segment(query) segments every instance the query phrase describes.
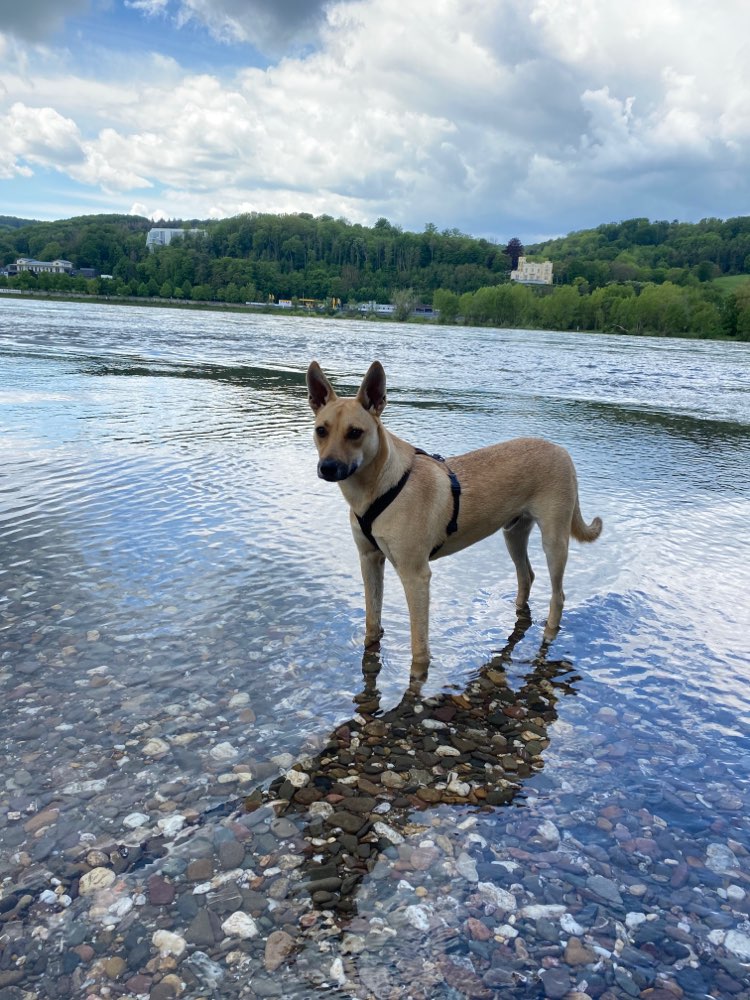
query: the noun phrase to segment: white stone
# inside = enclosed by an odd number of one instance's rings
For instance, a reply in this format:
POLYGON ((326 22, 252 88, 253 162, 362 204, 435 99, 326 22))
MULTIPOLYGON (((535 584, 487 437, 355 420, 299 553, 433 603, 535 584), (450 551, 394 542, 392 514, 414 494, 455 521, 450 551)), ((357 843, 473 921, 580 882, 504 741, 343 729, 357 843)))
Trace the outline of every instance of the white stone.
POLYGON ((410 905, 405 908, 404 915, 407 921, 413 926, 419 930, 425 932, 430 929, 430 915, 429 911, 426 907, 419 905, 410 905))
POLYGON ((461 755, 461 751, 450 745, 439 745, 435 751, 439 756, 450 757, 454 756, 457 757, 461 755))
POLYGON ((392 844, 397 845, 403 843, 404 839, 402 835, 385 823, 381 821, 378 821, 373 824, 373 828, 377 836, 389 840, 392 844))
POLYGON ((630 929, 633 929, 648 919, 645 914, 634 911, 626 913, 625 922, 626 926, 630 929))
POLYGON ((63 794, 74 795, 91 792, 96 793, 102 791, 106 788, 106 780, 105 778, 80 781, 75 781, 64 786, 62 790, 63 794))
POLYGON ((168 837, 173 837, 184 827, 186 820, 185 816, 178 814, 163 818, 158 821, 157 825, 164 835, 168 837))
POLYGON ((286 773, 285 777, 290 783, 294 787, 298 789, 305 787, 310 781, 310 775, 300 770, 291 769, 286 773))
POLYGON ((238 692, 231 697, 228 703, 228 707, 233 708, 243 707, 250 702, 250 695, 246 692, 238 692))
POLYGON ((517 901, 514 895, 507 890, 488 882, 479 882, 477 885, 477 890, 483 899, 487 902, 491 903, 498 908, 506 912, 515 912, 517 908, 517 901))
POLYGON ((518 936, 518 932, 516 928, 509 924, 502 924, 497 927, 495 933, 498 936, 504 939, 512 939, 518 936))
POLYGON ((569 912, 564 912, 560 918, 560 925, 563 931, 572 936, 581 937, 585 932, 585 928, 581 926, 569 912))
POLYGON ((129 829, 135 829, 146 825, 149 821, 149 816, 140 812, 134 812, 123 818, 122 824, 129 829))
POLYGON ((258 936, 259 932, 256 923, 250 915, 237 910, 226 919, 222 924, 222 930, 227 937, 238 937, 242 939, 249 939, 258 936))
POLYGON ((334 811, 333 807, 330 803, 323 801, 316 801, 311 804, 308 811, 311 816, 317 816, 324 819, 331 815, 334 811))
POLYGON ((96 867, 82 876, 79 882, 79 895, 87 895, 108 887, 115 881, 116 877, 115 872, 110 869, 102 867, 96 867))
POLYGON ((712 843, 707 846, 707 854, 706 867, 717 874, 726 873, 733 869, 738 867, 738 861, 732 850, 726 844, 718 843, 712 843))
POLYGON ((343 962, 341 957, 336 957, 332 963, 329 972, 332 979, 337 983, 339 987, 343 987, 346 979, 343 962))
POLYGON ((468 797, 471 792, 471 784, 461 781, 457 777, 453 777, 447 786, 447 790, 452 794, 461 797, 468 797))
POLYGON ((746 891, 736 884, 730 884, 726 890, 726 895, 729 900, 733 902, 740 902, 746 898, 746 891))
POLYGON ((152 937, 152 945, 157 948, 161 955, 171 955, 178 957, 183 954, 187 946, 186 940, 177 934, 166 930, 159 930, 154 933, 152 937))
POLYGON ((559 831, 555 824, 548 820, 545 820, 538 826, 537 831, 544 843, 551 845, 558 845, 561 839, 559 831))
POLYGON ((750 960, 750 936, 734 929, 727 931, 724 940, 724 945, 726 949, 739 958, 746 961, 750 960))
POLYGON ((461 852, 456 861, 456 869, 465 879, 471 882, 478 882, 478 875, 476 861, 470 855, 465 852, 461 852))
POLYGON ((39 897, 39 901, 47 905, 57 905, 58 901, 57 895, 51 890, 47 889, 42 892, 39 897))
POLYGON ((147 741, 142 748, 142 752, 145 756, 152 757, 159 757, 169 752, 169 745, 165 740, 155 737, 147 741))
POLYGON ((544 918, 551 919, 560 918, 566 910, 566 906, 559 904, 530 904, 519 909, 519 916, 529 919, 536 920, 544 918))
POLYGON ((238 755, 238 750, 230 743, 226 741, 217 744, 210 749, 209 754, 214 760, 221 762, 229 761, 235 759, 238 755))

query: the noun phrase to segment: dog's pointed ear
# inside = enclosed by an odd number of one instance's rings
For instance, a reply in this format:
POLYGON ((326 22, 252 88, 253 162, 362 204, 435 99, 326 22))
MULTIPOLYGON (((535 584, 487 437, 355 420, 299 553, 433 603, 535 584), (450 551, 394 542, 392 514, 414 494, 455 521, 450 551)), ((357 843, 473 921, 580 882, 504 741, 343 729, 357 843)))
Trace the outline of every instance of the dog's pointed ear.
POLYGON ((374 361, 365 376, 360 387, 357 398, 364 408, 375 413, 379 417, 386 405, 386 378, 384 369, 379 361, 374 361))
POLYGON ((324 374, 317 361, 312 361, 308 369, 306 378, 308 390, 308 396, 309 404, 315 413, 326 404, 337 398, 336 393, 324 374))

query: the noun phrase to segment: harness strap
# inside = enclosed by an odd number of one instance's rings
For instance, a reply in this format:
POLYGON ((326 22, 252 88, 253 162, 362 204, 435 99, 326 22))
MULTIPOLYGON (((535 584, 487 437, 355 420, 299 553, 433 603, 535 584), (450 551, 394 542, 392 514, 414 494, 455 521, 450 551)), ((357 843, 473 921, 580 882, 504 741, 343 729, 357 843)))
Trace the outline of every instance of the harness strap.
MULTIPOLYGON (((374 501, 362 516, 355 514, 359 526, 366 538, 377 550, 381 551, 372 533, 372 526, 377 517, 393 502, 403 489, 411 473, 411 466, 405 472, 399 481, 392 487, 374 501)), ((446 528, 446 535, 449 536, 458 530, 458 518, 460 507, 461 486, 456 474, 446 465, 451 487, 453 502, 452 516, 446 528)), ((415 454, 427 456, 445 465, 445 459, 437 454, 430 454, 421 449, 416 448, 415 454)), ((430 559, 441 549, 445 542, 441 542, 430 551, 430 559)))
POLYGON ((355 515, 362 531, 366 538, 379 551, 379 547, 372 533, 372 525, 376 518, 393 502, 403 489, 411 473, 411 468, 408 468, 397 483, 374 501, 362 516, 355 515))

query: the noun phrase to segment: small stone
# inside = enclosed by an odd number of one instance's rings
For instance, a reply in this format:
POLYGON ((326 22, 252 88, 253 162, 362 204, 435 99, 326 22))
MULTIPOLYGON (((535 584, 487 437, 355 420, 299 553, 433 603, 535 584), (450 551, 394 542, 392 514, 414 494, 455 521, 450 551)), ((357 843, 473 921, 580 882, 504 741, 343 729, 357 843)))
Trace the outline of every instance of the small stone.
POLYGON ((157 758, 162 756, 169 752, 170 748, 168 743, 162 739, 154 737, 146 742, 142 748, 142 752, 145 756, 150 757, 157 758))
POLYGON ((159 829, 165 837, 172 838, 185 826, 185 816, 178 814, 160 819, 157 824, 159 829))
POLYGON ((235 840, 221 842, 218 852, 220 866, 226 871, 237 869, 242 865, 245 855, 245 849, 242 844, 235 840))
POLYGON ((210 911, 204 908, 198 910, 187 928, 186 935, 187 940, 194 944, 208 946, 213 945, 221 935, 217 933, 217 917, 210 911))
POLYGON ((28 833, 34 833, 42 829, 47 826, 54 824, 57 820, 59 815, 59 809, 55 808, 51 808, 42 811, 30 818, 24 825, 24 830, 28 833))
POLYGON ((122 820, 122 825, 129 829, 135 829, 146 825, 149 821, 149 816, 141 812, 132 812, 122 820))
POLYGON ((479 878, 478 874, 476 861, 469 855, 465 852, 461 852, 456 861, 456 871, 468 881, 477 883, 479 878))
POLYGON ((373 828, 377 836, 386 840, 395 845, 403 843, 404 838, 398 832, 388 825, 380 821, 373 823, 373 828))
POLYGON ((304 787, 309 784, 310 780, 309 774, 298 770, 292 769, 287 772, 285 777, 296 790, 304 787))
POLYGON ((264 963, 267 971, 272 972, 279 968, 293 951, 295 946, 294 939, 286 932, 282 930, 276 930, 270 934, 266 943, 264 955, 264 963))
POLYGON ((106 959, 103 966, 106 976, 111 980, 118 980, 128 966, 123 958, 117 956, 106 959))
POLYGON ((564 950, 564 960, 566 964, 573 966, 585 965, 593 963, 597 960, 597 956, 592 950, 585 947, 577 937, 570 937, 564 950))
POLYGON ((210 749, 209 754, 216 762, 226 762, 236 759, 239 754, 238 750, 229 742, 225 741, 217 744, 210 749))
POLYGON ((97 867, 86 873, 81 878, 79 884, 79 895, 87 895, 108 887, 115 881, 116 877, 115 872, 110 869, 102 867, 97 867))
POLYGON ((227 937, 238 937, 242 939, 249 939, 258 936, 259 932, 255 921, 251 916, 240 911, 237 911, 229 916, 221 925, 221 929, 227 937))
POLYGON ((425 932, 430 929, 430 911, 426 906, 416 904, 405 907, 404 916, 407 922, 419 930, 425 932))
POLYGON ((560 967, 556 967, 547 970, 541 974, 540 978, 545 992, 545 996, 552 999, 565 997, 570 988, 570 977, 567 969, 560 967))
POLYGON ((734 853, 726 844, 716 843, 708 844, 706 851, 707 855, 706 866, 709 870, 719 874, 729 873, 734 869, 738 868, 739 864, 737 858, 734 853))
POLYGON ((175 897, 175 886, 158 873, 150 876, 147 883, 148 897, 150 905, 168 905, 172 903, 175 897))
POLYGON ((178 934, 165 930, 159 930, 154 933, 152 937, 152 943, 157 949, 161 955, 171 955, 179 958, 184 952, 187 946, 186 940, 178 934))
POLYGON ((493 937, 493 932, 487 925, 477 918, 469 917, 466 923, 469 936, 472 940, 486 941, 493 937))
POLYGON ((198 858, 190 862, 187 867, 186 874, 189 881, 200 882, 210 879, 213 874, 214 868, 212 859, 208 857, 198 858))
POLYGON ((505 912, 515 912, 517 908, 517 901, 514 895, 507 890, 488 882, 479 882, 477 885, 477 890, 480 896, 486 901, 493 904, 496 908, 505 912))
POLYGON ((585 930, 575 919, 572 914, 565 912, 560 916, 560 925, 562 930, 570 935, 581 937, 584 934, 585 930))
POLYGON ((592 875, 587 878, 586 883, 587 887, 596 895, 603 899, 618 904, 622 904, 622 898, 615 882, 601 875, 592 875))
POLYGON ((224 978, 224 971, 221 965, 211 959, 208 955, 201 951, 195 951, 186 959, 184 964, 188 966, 195 975, 207 986, 212 989, 216 989, 224 978))
POLYGON ((538 825, 537 831, 540 837, 545 844, 556 846, 560 843, 560 833, 556 825, 547 819, 538 825))
POLYGON ((724 941, 724 945, 728 951, 745 961, 750 961, 750 936, 734 929, 727 931, 724 941))
POLYGON ((559 918, 565 913, 565 906, 561 904, 530 904, 523 907, 519 910, 519 916, 530 920, 553 919, 559 918))

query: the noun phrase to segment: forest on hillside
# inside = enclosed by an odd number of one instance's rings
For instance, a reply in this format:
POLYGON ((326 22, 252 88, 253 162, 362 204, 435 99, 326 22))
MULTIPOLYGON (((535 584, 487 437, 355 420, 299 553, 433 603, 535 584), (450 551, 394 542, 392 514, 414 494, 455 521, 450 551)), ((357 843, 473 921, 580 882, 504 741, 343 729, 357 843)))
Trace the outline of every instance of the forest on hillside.
POLYGON ((219 221, 176 221, 162 225, 206 230, 150 252, 145 236, 154 223, 137 216, 95 215, 54 222, 33 222, 0 216, 0 264, 9 264, 22 255, 42 260, 65 258, 77 268, 90 268, 110 279, 24 274, 0 282, 28 290, 234 303, 288 299, 312 299, 327 303, 392 302, 399 296, 437 306, 443 321, 494 325, 598 330, 750 339, 750 282, 725 290, 717 277, 750 273, 750 217, 707 219, 695 224, 632 219, 578 232, 526 248, 529 259, 554 261, 554 287, 519 286, 509 281, 511 258, 504 245, 428 224, 422 233, 407 232, 382 217, 371 228, 323 215, 251 213, 219 221))

